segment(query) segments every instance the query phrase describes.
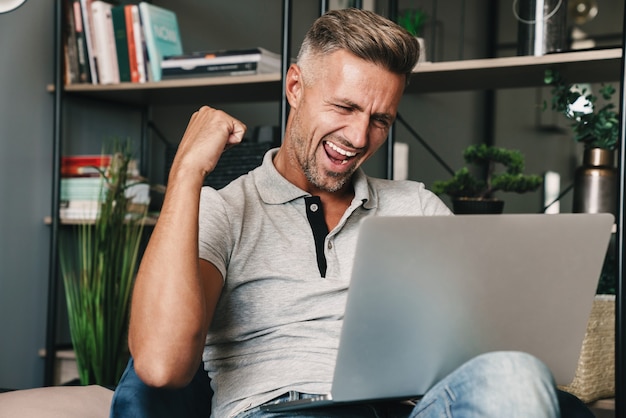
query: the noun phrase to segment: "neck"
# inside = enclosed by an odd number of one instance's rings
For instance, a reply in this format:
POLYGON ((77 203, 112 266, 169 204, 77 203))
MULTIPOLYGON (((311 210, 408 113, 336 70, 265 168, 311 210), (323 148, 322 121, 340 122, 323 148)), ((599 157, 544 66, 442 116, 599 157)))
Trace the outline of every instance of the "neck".
POLYGON ((326 223, 330 232, 338 223, 349 206, 350 206, 355 194, 351 181, 339 190, 333 192, 319 188, 308 181, 301 169, 297 168, 292 160, 283 147, 281 147, 275 156, 273 162, 276 169, 283 177, 293 184, 311 195, 318 196, 323 204, 326 223))

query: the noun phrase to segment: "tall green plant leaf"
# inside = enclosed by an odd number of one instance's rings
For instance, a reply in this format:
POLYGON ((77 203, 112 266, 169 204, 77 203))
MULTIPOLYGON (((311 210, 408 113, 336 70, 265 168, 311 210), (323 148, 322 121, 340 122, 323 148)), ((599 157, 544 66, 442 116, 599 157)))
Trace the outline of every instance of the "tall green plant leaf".
POLYGON ((126 189, 134 183, 128 177, 131 158, 129 141, 125 146, 116 141, 111 164, 106 173, 102 173, 102 186, 106 190, 94 224, 86 223, 76 226, 70 242, 62 244, 60 262, 65 288, 72 341, 76 355, 81 384, 116 385, 128 359, 126 343, 127 326, 129 314, 130 296, 135 275, 147 206, 136 212, 131 211, 131 197, 126 196, 126 189))

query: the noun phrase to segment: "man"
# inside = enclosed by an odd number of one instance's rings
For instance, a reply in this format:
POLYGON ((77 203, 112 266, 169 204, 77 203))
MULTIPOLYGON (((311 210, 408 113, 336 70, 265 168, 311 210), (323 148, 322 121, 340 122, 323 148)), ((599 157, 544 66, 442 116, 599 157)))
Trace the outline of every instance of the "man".
MULTIPOLYGON (((385 141, 419 51, 417 41, 397 25, 370 12, 352 9, 330 12, 316 21, 305 38, 296 64, 290 66, 285 81, 290 110, 283 145, 267 154, 262 166, 219 191, 202 187, 204 176, 213 170, 223 150, 240 142, 247 127, 221 111, 204 106, 192 116, 172 166, 162 212, 142 260, 134 292, 129 337, 129 344, 138 376, 151 387, 182 387, 191 380, 202 357, 213 384, 213 417, 293 416, 260 412, 260 404, 329 392, 359 221, 368 216, 450 214, 440 200, 417 182, 397 182, 368 178, 359 168, 385 141)), ((552 376, 541 362, 522 353, 498 353, 475 358, 440 382, 415 407, 402 403, 348 406, 304 412, 297 416, 538 417, 560 416, 552 376)))

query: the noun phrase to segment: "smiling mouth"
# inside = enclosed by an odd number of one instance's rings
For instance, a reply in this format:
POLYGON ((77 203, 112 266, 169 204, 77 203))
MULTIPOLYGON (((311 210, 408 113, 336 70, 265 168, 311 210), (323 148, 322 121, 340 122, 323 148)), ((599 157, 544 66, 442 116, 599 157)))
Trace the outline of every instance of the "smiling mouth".
POLYGON ((349 151, 335 144, 325 140, 324 144, 324 148, 328 156, 333 163, 342 165, 346 164, 358 154, 353 151, 349 151))

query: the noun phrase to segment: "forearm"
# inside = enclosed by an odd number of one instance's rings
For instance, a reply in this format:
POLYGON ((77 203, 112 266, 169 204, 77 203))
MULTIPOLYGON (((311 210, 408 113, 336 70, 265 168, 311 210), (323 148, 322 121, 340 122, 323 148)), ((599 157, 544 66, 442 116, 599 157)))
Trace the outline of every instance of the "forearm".
POLYGON ((204 106, 193 114, 179 146, 171 168, 166 195, 162 210, 141 262, 133 294, 129 332, 129 347, 134 358, 137 372, 144 382, 156 386, 182 386, 192 378, 200 361, 205 336, 222 287, 222 276, 215 267, 204 261, 200 267, 198 248, 198 225, 200 193, 204 177, 213 170, 224 149, 240 142, 245 132, 245 125, 221 111, 204 106))
POLYGON ((133 294, 129 335, 129 345, 142 378, 158 386, 184 384, 186 379, 192 377, 197 367, 209 321, 205 298, 205 289, 198 272, 198 211, 201 180, 190 178, 179 181, 170 181, 163 208, 141 262, 133 294))

